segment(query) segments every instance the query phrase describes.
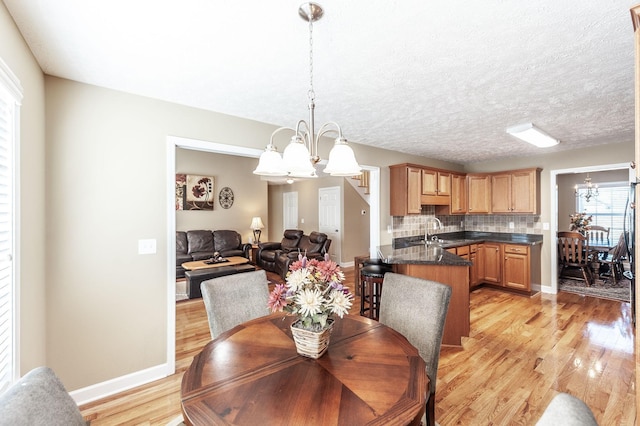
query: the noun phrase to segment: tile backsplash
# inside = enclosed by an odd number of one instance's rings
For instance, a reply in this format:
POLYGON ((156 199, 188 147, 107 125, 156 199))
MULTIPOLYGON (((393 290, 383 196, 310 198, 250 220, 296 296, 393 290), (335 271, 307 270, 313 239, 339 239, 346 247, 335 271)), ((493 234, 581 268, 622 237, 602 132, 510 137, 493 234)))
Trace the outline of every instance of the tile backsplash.
POLYGON ((435 207, 431 206, 424 206, 421 215, 401 216, 394 216, 392 222, 392 232, 393 238, 409 237, 419 235, 424 235, 425 231, 425 224, 428 217, 436 217, 442 222, 443 230, 439 233, 448 233, 462 231, 473 231, 528 234, 542 234, 542 225, 539 215, 435 215, 435 207), (513 223, 513 228, 510 228, 510 223, 513 223))

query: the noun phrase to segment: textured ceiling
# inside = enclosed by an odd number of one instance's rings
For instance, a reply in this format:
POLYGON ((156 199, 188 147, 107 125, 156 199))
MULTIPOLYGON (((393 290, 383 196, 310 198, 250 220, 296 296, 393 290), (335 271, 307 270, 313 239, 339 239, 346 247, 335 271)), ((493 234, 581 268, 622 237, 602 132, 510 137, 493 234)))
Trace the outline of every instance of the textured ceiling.
MULTIPOLYGON (((629 10, 638 0, 530 1, 490 0, 479 3, 456 0, 387 0, 351 1, 320 0, 326 15, 314 25, 314 82, 316 97, 316 122, 337 121, 350 141, 458 163, 465 163, 575 149, 595 145, 634 140, 634 65, 633 30, 629 10), (560 145, 542 150, 518 141, 505 133, 506 127, 530 121, 562 141, 560 145)), ((300 1, 132 0, 3 0, 45 73, 82 82, 278 125, 293 126, 297 120, 307 118, 307 93, 309 84, 308 25, 297 15, 300 1)))

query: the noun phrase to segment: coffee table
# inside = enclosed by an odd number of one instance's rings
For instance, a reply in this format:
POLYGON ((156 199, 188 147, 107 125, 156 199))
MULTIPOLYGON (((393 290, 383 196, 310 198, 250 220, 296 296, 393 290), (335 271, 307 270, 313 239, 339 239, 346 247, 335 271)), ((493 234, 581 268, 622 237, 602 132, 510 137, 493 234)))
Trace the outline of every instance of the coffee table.
POLYGON ((249 259, 239 256, 232 256, 225 259, 229 260, 226 262, 207 264, 205 260, 193 261, 182 263, 182 267, 186 270, 196 270, 210 268, 214 268, 226 266, 230 266, 242 264, 249 263, 249 259))
POLYGON ((255 266, 249 264, 249 259, 242 257, 228 257, 228 262, 224 262, 212 264, 207 264, 204 260, 198 261, 185 262, 182 265, 185 270, 187 293, 189 299, 197 298, 201 297, 201 291, 200 286, 203 281, 223 276, 254 271, 256 270, 255 266))

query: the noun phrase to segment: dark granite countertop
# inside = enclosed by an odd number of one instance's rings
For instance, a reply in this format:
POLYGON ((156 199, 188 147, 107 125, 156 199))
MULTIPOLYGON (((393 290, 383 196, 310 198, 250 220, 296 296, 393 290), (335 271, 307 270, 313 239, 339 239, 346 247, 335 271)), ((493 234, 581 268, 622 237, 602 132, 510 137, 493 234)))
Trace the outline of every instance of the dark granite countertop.
POLYGON ((447 252, 446 248, 455 247, 486 242, 512 243, 516 244, 531 245, 541 244, 544 236, 535 234, 523 234, 497 233, 473 231, 438 234, 438 244, 425 244, 423 235, 393 239, 393 245, 378 246, 378 255, 380 259, 389 264, 427 264, 461 266, 471 265, 471 263, 454 254, 447 252))
POLYGON ((378 255, 381 260, 388 264, 424 264, 437 265, 460 266, 470 266, 472 263, 456 255, 449 252, 442 246, 438 244, 425 244, 420 242, 401 248, 396 248, 391 245, 378 246, 378 255))

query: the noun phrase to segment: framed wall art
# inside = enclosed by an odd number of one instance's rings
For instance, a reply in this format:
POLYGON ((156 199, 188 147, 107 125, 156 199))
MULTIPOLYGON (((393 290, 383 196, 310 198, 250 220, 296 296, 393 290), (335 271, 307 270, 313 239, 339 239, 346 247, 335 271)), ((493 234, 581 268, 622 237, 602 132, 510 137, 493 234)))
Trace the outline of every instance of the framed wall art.
POLYGON ((214 177, 208 176, 181 174, 176 174, 176 210, 213 210, 215 202, 214 193, 214 177))

